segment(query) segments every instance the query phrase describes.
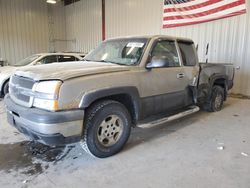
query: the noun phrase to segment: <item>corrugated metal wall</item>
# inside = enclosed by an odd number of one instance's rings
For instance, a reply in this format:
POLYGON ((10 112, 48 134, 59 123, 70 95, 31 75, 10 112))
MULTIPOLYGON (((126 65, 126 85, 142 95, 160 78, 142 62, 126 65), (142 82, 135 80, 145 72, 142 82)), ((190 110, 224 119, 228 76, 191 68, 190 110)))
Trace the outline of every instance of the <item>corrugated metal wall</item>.
MULTIPOLYGON (((192 38, 199 46, 198 52, 200 61, 204 61, 207 57, 209 61, 218 62, 229 62, 241 67, 241 69, 237 71, 234 92, 250 95, 250 63, 248 62, 250 59, 250 37, 250 16, 249 12, 250 8, 250 2, 247 1, 248 14, 211 22, 189 26, 166 29, 162 29, 162 8, 163 0, 106 0, 106 38, 129 35, 163 34, 179 36, 192 38), (210 46, 208 56, 205 55, 205 49, 208 42, 210 46)), ((44 0, 0 0, 0 58, 6 59, 11 63, 15 62, 33 53, 48 51, 51 47, 51 43, 49 42, 51 31, 49 31, 48 6, 44 0)), ((53 42, 54 50, 61 50, 87 52, 94 48, 101 40, 101 0, 82 0, 78 2, 65 7, 60 3, 52 8, 52 27, 53 39, 60 39, 53 42)))
POLYGON ((49 43, 48 42, 48 29, 47 14, 45 14, 47 11, 47 7, 46 3, 42 0, 0 0, 0 57, 8 61, 8 63, 14 63, 23 58, 31 54, 39 52, 47 51, 49 43))
POLYGON ((45 0, 0 0, 0 58, 4 59, 10 64, 16 63, 18 61, 32 54, 37 53, 52 51, 62 51, 66 50, 66 41, 62 41, 66 39, 66 27, 64 7, 62 3, 58 3, 55 5, 48 5, 45 0))
MULTIPOLYGON (((247 14, 215 21, 196 25, 165 29, 162 28, 162 12, 163 0, 106 0, 106 37, 109 38, 121 36, 133 35, 162 34, 192 38, 199 47, 198 52, 200 61, 205 61, 207 57, 209 61, 223 63, 223 62, 232 63, 236 66, 240 66, 240 70, 236 70, 235 86, 233 92, 250 95, 250 61, 250 51, 248 50, 250 46, 250 17, 249 10, 247 14), (209 42, 209 52, 207 56, 205 54, 206 46, 209 42)), ((66 30, 67 39, 76 39, 68 47, 69 50, 88 51, 97 45, 101 40, 101 0, 81 0, 81 1, 66 7, 66 30)), ((247 9, 250 10, 250 2, 247 0, 247 9)))
POLYGON ((163 0, 106 0, 106 24, 107 36, 108 38, 112 37, 128 35, 162 34, 192 38, 199 47, 198 53, 200 61, 204 61, 208 57, 208 61, 234 63, 234 65, 242 67, 237 72, 235 82, 234 92, 250 95, 250 34, 249 36, 250 30, 250 2, 247 1, 248 14, 224 19, 206 23, 196 25, 166 29, 162 29, 162 12, 163 0), (209 52, 207 57, 205 54, 206 44, 209 43, 209 52))
POLYGON ((51 25, 51 29, 49 32, 53 41, 50 42, 50 45, 51 51, 66 51, 68 42, 66 39, 66 20, 65 9, 63 5, 63 2, 59 2, 53 5, 48 5, 48 16, 51 16, 51 20, 50 18, 49 21, 51 25))
POLYGON ((66 32, 67 38, 69 41, 67 44, 68 50, 71 51, 87 52, 94 48, 101 40, 101 30, 102 26, 101 19, 101 0, 82 0, 80 1, 72 4, 65 7, 66 17, 66 32))

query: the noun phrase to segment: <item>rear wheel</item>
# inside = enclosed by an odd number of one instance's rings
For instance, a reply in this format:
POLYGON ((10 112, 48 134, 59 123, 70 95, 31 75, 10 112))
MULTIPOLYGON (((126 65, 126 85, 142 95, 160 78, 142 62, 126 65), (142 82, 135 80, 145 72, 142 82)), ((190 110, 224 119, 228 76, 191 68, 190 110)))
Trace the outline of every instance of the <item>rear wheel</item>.
POLYGON ((130 115, 128 111, 124 105, 118 102, 110 100, 106 100, 95 103, 87 112, 86 116, 83 140, 81 141, 81 145, 85 151, 97 157, 102 158, 108 157, 113 155, 119 152, 123 147, 127 141, 129 137, 131 129, 131 119, 130 115))
POLYGON ((224 89, 220 86, 213 86, 212 91, 212 93, 210 99, 205 105, 205 110, 212 112, 220 111, 222 108, 225 96, 224 95, 224 89))

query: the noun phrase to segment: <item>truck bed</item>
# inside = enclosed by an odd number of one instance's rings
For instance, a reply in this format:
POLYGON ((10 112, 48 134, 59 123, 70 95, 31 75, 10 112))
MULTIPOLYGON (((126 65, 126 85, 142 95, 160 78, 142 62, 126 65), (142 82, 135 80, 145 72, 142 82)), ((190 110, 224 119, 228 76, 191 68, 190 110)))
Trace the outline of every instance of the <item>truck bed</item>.
POLYGON ((225 79, 229 80, 228 81, 228 89, 231 89, 233 85, 234 71, 234 66, 233 64, 223 63, 199 63, 200 69, 200 76, 199 85, 205 83, 209 83, 209 82, 208 78, 212 76, 214 76, 213 77, 217 75, 219 76, 224 75, 225 79))
POLYGON ((217 79, 217 84, 220 85, 226 84, 227 91, 228 90, 230 90, 233 86, 234 72, 234 68, 233 64, 223 63, 199 63, 200 71, 199 75, 198 94, 198 101, 202 103, 209 97, 212 85, 213 85, 215 80, 219 77, 220 78, 219 82, 217 79))

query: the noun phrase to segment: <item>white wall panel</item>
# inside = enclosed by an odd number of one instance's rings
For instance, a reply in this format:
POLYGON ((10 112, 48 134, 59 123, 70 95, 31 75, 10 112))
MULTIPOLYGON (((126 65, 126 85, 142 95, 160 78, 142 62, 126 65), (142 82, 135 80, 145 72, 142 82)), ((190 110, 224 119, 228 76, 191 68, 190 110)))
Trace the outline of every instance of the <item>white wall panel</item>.
POLYGON ((29 55, 36 53, 44 52, 48 51, 49 42, 48 39, 48 25, 47 8, 47 4, 42 0, 0 0, 0 58, 7 60, 11 64, 15 63, 20 60, 29 55))
POLYGON ((250 2, 247 0, 247 14, 201 24, 181 27, 162 29, 162 10, 163 0, 106 0, 106 23, 107 37, 110 38, 120 36, 131 35, 162 34, 192 38, 199 47, 198 53, 200 61, 205 61, 208 57, 208 61, 219 62, 235 63, 233 64, 242 68, 236 72, 235 86, 233 92, 248 95, 250 95, 250 49, 249 51, 250 43, 250 2), (205 54, 207 43, 209 43, 209 52, 207 57, 205 54))
POLYGON ((106 24, 107 38, 110 38, 118 36, 133 35, 157 34, 159 34, 161 30, 161 18, 162 6, 161 1, 157 0, 125 0, 127 1, 119 0, 106 0, 106 24))
POLYGON ((65 8, 62 1, 57 3, 53 5, 50 5, 48 14, 51 15, 51 20, 49 18, 49 22, 51 21, 52 28, 52 30, 48 32, 51 33, 53 42, 51 45, 52 50, 55 51, 66 51, 67 47, 66 32, 66 21, 65 8))
POLYGON ((102 34, 101 36, 102 31, 101 12, 101 0, 82 0, 80 1, 67 6, 65 6, 66 18, 66 34, 67 38, 69 41, 67 44, 68 50, 71 51, 88 52, 96 46, 101 40, 102 34))

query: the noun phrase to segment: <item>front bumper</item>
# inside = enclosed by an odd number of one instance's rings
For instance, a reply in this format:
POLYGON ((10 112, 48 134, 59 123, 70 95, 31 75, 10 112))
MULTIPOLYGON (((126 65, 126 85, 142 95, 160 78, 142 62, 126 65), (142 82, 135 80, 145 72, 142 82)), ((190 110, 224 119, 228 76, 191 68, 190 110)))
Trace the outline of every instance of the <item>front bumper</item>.
POLYGON ((31 139, 42 143, 48 145, 62 145, 79 141, 81 139, 83 128, 84 110, 74 110, 54 112, 50 112, 42 110, 35 108, 29 108, 21 106, 12 101, 9 95, 7 95, 4 100, 5 102, 7 113, 7 118, 9 123, 31 139))

